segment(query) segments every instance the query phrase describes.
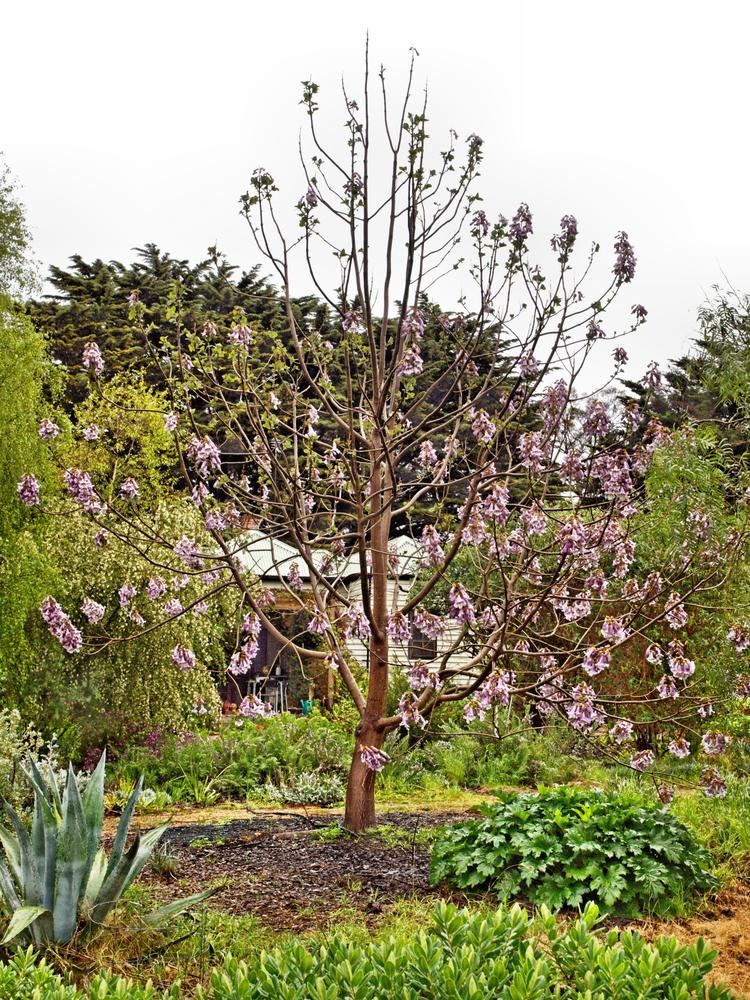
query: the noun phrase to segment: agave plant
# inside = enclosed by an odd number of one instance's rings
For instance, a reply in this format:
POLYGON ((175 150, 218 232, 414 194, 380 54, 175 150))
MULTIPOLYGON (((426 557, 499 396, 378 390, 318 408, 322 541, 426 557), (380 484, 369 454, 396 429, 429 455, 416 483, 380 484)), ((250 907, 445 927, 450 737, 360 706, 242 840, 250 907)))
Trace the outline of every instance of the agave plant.
MULTIPOLYGON (((3 799, 3 809, 10 821, 12 830, 0 825, 0 838, 7 862, 0 861, 0 897, 10 912, 10 921, 1 945, 17 939, 39 945, 67 945, 74 936, 99 928, 124 893, 140 873, 166 829, 166 824, 136 836, 126 848, 131 820, 142 789, 142 778, 138 781, 123 810, 109 858, 100 843, 104 814, 105 753, 100 760, 81 795, 72 766, 68 770, 66 783, 61 797, 54 774, 44 777, 32 759, 24 772, 34 789, 34 805, 30 832, 10 805, 3 799)), ((145 918, 148 924, 153 924, 207 898, 216 890, 212 889, 161 908, 145 918)))

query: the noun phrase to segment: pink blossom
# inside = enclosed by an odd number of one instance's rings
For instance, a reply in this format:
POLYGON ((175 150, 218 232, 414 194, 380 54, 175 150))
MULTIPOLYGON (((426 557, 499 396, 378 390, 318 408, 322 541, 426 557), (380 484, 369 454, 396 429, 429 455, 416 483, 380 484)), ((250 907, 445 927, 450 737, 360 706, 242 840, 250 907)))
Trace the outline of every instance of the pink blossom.
POLYGON ((178 415, 174 412, 169 412, 164 414, 163 423, 164 421, 164 427, 167 431, 172 432, 178 427, 178 415))
POLYGON ((97 440, 100 436, 100 428, 94 424, 90 424, 83 428, 82 435, 85 440, 91 442, 97 440))
POLYGON ((399 612, 389 615, 388 626, 388 635, 392 638, 402 642, 408 642, 411 637, 411 626, 407 618, 399 612))
POLYGON ((184 609, 180 600, 176 598, 173 598, 164 603, 164 612, 170 617, 176 617, 182 613, 184 609))

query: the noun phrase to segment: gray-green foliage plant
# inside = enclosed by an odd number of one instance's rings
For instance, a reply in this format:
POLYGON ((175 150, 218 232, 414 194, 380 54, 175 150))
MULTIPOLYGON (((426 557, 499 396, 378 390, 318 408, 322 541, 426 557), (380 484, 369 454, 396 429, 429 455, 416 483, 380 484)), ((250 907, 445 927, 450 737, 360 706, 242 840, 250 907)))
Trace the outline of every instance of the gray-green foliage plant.
MULTIPOLYGON (((73 769, 69 767, 66 782, 61 796, 54 773, 44 777, 32 758, 28 762, 27 777, 35 792, 31 830, 27 829, 17 812, 4 800, 3 807, 11 828, 0 826, 0 839, 6 859, 0 862, 0 897, 11 916, 2 944, 28 941, 37 946, 70 944, 73 937, 99 928, 141 871, 166 830, 166 825, 136 835, 127 847, 130 824, 142 787, 139 781, 124 808, 109 856, 100 845, 104 814, 105 755, 103 755, 81 794, 73 769)), ((210 895, 211 890, 156 910, 146 918, 146 924, 153 924, 210 895)))

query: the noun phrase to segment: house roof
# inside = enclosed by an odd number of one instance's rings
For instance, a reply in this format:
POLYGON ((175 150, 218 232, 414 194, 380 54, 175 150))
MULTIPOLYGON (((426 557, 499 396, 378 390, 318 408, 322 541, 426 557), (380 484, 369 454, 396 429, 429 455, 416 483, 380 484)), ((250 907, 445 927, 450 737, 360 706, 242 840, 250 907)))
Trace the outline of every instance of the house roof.
MULTIPOLYGON (((296 562, 301 579, 310 580, 309 568, 294 545, 279 539, 273 538, 258 529, 252 529, 242 534, 236 541, 235 557, 243 568, 262 579, 269 580, 280 579, 288 574, 292 564, 296 562)), ((408 535, 396 537, 389 542, 389 550, 398 556, 399 561, 398 572, 401 577, 414 577, 420 569, 422 546, 408 535)), ((352 554, 336 561, 326 575, 344 580, 356 577, 359 573, 359 561, 356 555, 352 554)), ((313 564, 320 569, 330 557, 326 549, 313 550, 313 564)))

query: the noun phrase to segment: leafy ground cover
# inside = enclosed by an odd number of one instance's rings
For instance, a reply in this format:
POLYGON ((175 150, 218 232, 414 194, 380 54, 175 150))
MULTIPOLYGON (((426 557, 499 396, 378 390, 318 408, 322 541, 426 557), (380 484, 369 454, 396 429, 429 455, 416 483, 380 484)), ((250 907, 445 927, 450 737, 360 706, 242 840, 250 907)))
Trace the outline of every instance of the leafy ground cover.
POLYGON ((528 794, 498 793, 498 801, 482 808, 483 818, 447 827, 439 837, 432 853, 432 879, 468 891, 487 889, 504 898, 524 897, 534 903, 547 905, 555 911, 595 902, 606 910, 630 916, 648 913, 673 913, 683 907, 691 895, 718 888, 718 881, 710 874, 711 856, 675 815, 617 794, 563 787, 528 794))

